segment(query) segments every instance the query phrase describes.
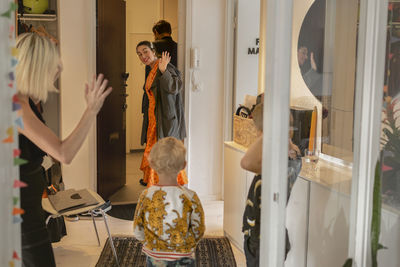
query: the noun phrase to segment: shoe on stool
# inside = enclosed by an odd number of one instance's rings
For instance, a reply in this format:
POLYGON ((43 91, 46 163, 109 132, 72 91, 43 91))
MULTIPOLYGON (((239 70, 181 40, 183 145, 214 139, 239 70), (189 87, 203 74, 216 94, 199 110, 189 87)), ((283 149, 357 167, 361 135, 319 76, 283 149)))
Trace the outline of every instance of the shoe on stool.
POLYGON ((146 184, 143 179, 140 179, 139 183, 143 186, 147 186, 147 182, 146 184))
POLYGON ((73 222, 73 221, 77 221, 79 220, 79 216, 77 215, 67 215, 69 216, 64 216, 65 220, 73 222))
POLYGON ((106 200, 104 204, 91 212, 90 211, 85 213, 80 213, 79 216, 85 218, 91 218, 92 216, 96 218, 98 217, 102 217, 102 214, 100 210, 103 210, 104 212, 108 212, 112 207, 110 200, 106 200))

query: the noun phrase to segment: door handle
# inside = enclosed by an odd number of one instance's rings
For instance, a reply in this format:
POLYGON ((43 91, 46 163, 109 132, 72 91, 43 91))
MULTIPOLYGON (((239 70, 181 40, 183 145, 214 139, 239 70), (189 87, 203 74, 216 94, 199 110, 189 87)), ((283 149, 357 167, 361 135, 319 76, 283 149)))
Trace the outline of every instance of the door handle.
POLYGON ((114 143, 118 141, 120 137, 119 132, 114 132, 110 134, 109 137, 109 142, 110 144, 114 143))
POLYGON ((128 97, 129 95, 130 94, 122 93, 124 94, 119 94, 124 97, 128 97))

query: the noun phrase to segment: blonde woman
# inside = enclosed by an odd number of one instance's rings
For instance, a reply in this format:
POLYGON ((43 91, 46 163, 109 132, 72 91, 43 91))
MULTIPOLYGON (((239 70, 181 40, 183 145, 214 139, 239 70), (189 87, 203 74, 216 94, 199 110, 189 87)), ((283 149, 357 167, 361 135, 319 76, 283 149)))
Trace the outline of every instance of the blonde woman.
POLYGON ((46 126, 42 117, 36 106, 39 101, 46 102, 49 91, 55 91, 54 84, 62 70, 61 60, 55 44, 48 39, 35 33, 26 33, 18 36, 16 45, 19 51, 18 58, 18 64, 16 68, 16 77, 18 96, 21 107, 19 112, 23 119, 24 128, 19 128, 19 144, 21 151, 21 157, 29 161, 28 163, 20 166, 20 179, 29 186, 21 189, 21 208, 26 211, 22 216, 23 221, 21 226, 22 244, 22 260, 23 266, 44 266, 48 267, 55 266, 54 256, 46 228, 44 214, 41 205, 41 197, 46 185, 44 171, 41 165, 43 157, 46 153, 63 163, 70 163, 77 153, 86 137, 90 128, 103 104, 104 100, 111 92, 113 88, 107 86, 107 82, 101 73, 96 79, 95 75, 90 84, 86 84, 84 93, 87 103, 87 107, 80 121, 71 134, 66 139, 61 140, 46 126))

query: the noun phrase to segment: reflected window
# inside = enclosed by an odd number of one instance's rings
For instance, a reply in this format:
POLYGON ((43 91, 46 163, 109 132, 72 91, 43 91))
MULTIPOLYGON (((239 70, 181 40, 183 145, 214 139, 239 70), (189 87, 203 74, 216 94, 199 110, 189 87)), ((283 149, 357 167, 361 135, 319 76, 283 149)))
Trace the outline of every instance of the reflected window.
POLYGON ((400 118, 400 54, 400 2, 391 2, 389 4, 387 30, 386 53, 385 75, 382 123, 382 140, 381 144, 382 154, 382 199, 385 204, 400 209, 400 118))

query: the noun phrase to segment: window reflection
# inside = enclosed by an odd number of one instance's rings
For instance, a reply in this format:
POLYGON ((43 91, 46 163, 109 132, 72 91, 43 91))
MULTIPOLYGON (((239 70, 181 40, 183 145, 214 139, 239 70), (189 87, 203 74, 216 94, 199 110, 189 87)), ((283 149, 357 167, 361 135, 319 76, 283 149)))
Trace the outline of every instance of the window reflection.
POLYGON ((389 3, 387 30, 386 53, 385 76, 383 107, 382 130, 382 172, 382 185, 383 201, 385 204, 400 209, 400 121, 399 117, 400 101, 400 16, 400 3, 389 3))

